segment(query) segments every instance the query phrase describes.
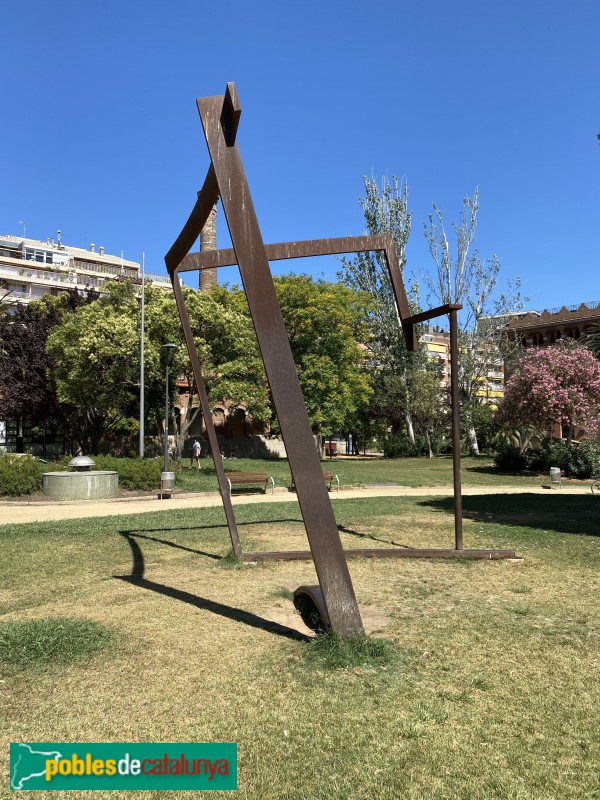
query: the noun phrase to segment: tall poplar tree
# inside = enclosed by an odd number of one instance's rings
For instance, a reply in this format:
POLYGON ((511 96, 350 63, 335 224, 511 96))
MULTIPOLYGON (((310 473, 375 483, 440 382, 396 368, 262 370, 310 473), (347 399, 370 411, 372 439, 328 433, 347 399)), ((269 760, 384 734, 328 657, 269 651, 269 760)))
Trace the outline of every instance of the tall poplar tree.
MULTIPOLYGON (((369 334, 367 345, 371 354, 370 360, 375 392, 373 403, 369 411, 395 429, 405 426, 409 440, 414 443, 414 431, 408 375, 423 358, 421 354, 408 353, 400 323, 384 254, 380 252, 357 253, 352 259, 342 258, 343 269, 338 276, 346 285, 369 294, 373 301, 367 315, 369 334)), ((370 235, 391 235, 401 272, 406 264, 406 246, 410 235, 412 213, 408 207, 409 190, 407 183, 393 176, 391 182, 384 178, 380 190, 375 179, 364 176, 365 195, 359 199, 366 223, 366 232, 370 235)), ((407 290, 410 307, 415 312, 419 309, 418 286, 414 282, 407 290)))
POLYGON ((463 310, 459 316, 459 384, 463 422, 471 455, 480 455, 474 422, 473 407, 479 401, 477 392, 486 378, 490 363, 505 360, 518 344, 510 342, 503 334, 509 313, 523 310, 524 306, 520 291, 520 279, 506 279, 504 289, 500 287, 501 262, 495 254, 483 261, 474 245, 479 207, 478 188, 471 197, 465 196, 459 223, 452 225, 456 240, 455 255, 451 250, 440 209, 433 205, 433 210, 424 226, 425 235, 435 267, 433 275, 427 279, 433 305, 452 303, 463 305, 463 310))

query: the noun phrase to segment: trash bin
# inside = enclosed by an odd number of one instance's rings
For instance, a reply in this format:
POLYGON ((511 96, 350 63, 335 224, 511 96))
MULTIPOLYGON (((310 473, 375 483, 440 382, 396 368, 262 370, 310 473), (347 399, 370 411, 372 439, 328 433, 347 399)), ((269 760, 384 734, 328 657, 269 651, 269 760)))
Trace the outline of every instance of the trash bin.
POLYGON ((561 480, 561 472, 560 468, 554 467, 550 467, 550 480, 552 484, 560 484, 561 480))
POLYGON ((174 472, 166 471, 161 472, 161 498, 169 499, 175 487, 175 476, 174 472))

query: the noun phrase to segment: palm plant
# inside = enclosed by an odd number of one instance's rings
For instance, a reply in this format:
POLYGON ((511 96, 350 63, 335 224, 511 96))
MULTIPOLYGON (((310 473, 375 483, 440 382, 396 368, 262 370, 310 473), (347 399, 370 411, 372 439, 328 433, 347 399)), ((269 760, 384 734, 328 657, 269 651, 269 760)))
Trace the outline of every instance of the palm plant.
POLYGON ((581 339, 583 343, 596 357, 600 359, 600 323, 597 323, 588 329, 581 339))

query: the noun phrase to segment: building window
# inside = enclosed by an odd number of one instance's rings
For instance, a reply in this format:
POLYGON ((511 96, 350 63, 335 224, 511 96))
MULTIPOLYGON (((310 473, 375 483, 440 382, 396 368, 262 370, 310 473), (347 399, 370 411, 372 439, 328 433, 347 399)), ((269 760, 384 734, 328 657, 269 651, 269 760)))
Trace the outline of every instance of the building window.
POLYGON ((6 444, 7 438, 7 424, 6 420, 0 420, 0 445, 6 444))

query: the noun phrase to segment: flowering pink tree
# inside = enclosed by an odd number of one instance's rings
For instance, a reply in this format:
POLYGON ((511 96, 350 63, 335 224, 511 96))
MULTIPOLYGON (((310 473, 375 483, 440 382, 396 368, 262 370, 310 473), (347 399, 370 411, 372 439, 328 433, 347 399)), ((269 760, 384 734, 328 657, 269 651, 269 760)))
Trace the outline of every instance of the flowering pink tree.
POLYGON ((570 444, 576 427, 584 428, 589 435, 595 433, 600 428, 600 363, 588 349, 570 340, 561 340, 551 347, 530 351, 521 359, 517 371, 507 384, 505 396, 499 411, 502 419, 514 426, 532 426, 542 432, 550 433, 554 424, 560 425, 570 444))

